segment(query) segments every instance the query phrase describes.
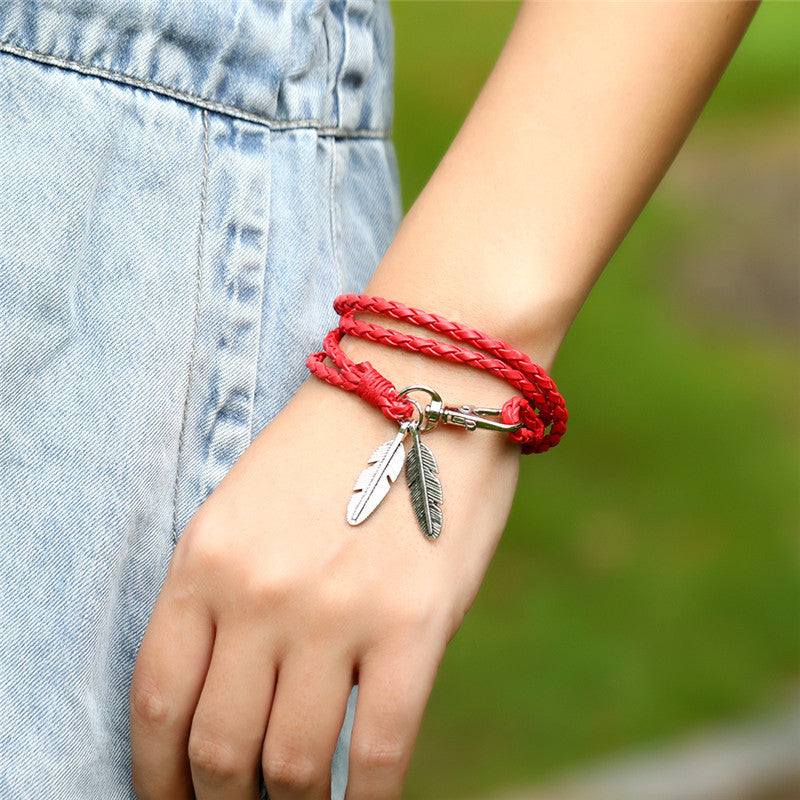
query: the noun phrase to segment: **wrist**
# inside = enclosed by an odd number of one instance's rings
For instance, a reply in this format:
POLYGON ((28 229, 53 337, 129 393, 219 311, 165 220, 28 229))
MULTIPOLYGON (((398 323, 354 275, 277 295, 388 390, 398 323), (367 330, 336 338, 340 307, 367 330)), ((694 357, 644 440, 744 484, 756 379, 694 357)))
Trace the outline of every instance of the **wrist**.
MULTIPOLYGON (((564 401, 549 375, 520 351, 501 340, 436 313, 405 305, 397 300, 367 295, 342 294, 335 299, 334 308, 340 315, 340 324, 326 335, 322 350, 309 355, 307 366, 315 377, 378 408, 383 415, 401 425, 394 437, 376 448, 357 478, 348 506, 347 519, 352 526, 362 524, 381 504, 405 464, 407 480, 418 523, 427 539, 437 539, 442 529, 442 488, 436 458, 428 445, 420 441, 421 435, 434 429, 440 421, 470 431, 486 428, 508 436, 501 449, 491 448, 498 454, 509 451, 508 442, 520 445, 523 453, 540 453, 556 445, 566 429, 567 413, 564 401), (439 387, 427 386, 415 375, 401 381, 402 374, 409 374, 408 358, 397 362, 391 376, 373 366, 367 342, 379 343, 385 347, 470 366, 490 374, 491 382, 482 377, 478 389, 495 394, 495 375, 511 388, 510 396, 503 395, 487 409, 488 402, 455 402, 442 396, 444 385, 452 386, 449 375, 439 370, 439 387), (368 314, 408 323, 413 329, 406 333, 357 316, 368 314), (440 335, 444 341, 416 335, 418 327, 440 335), (342 348, 342 337, 353 337, 349 353, 342 348), (424 403, 413 398, 415 391, 428 395, 424 403), (406 451, 403 440, 411 435, 411 449, 406 451), (393 381, 406 385, 400 391, 393 381)), ((459 381, 456 391, 474 383, 469 378, 459 381)))
MULTIPOLYGON (((425 280, 424 274, 435 276, 439 274, 435 268, 416 263, 412 266, 401 266, 389 250, 366 289, 366 294, 395 299, 407 305, 428 310, 499 339, 522 352, 548 372, 552 370, 556 355, 584 296, 565 295, 557 286, 535 288, 522 281, 509 285, 496 285, 486 275, 491 271, 473 268, 465 281, 454 280, 448 282, 457 287, 455 291, 444 285, 444 279, 425 280)), ((392 327, 403 332, 419 334, 419 329, 408 323, 394 322, 392 327)), ((447 337, 425 332, 426 337, 447 341, 447 337)), ((443 364, 446 374, 453 373, 453 365, 443 364)), ((379 319, 366 314, 358 315, 373 322, 379 319)), ((465 370, 455 370, 459 375, 465 370)))
POLYGON ((342 294, 334 302, 334 308, 341 315, 340 324, 325 337, 323 350, 309 355, 307 367, 318 378, 359 396, 379 408, 390 419, 412 421, 415 415, 413 406, 425 419, 423 430, 429 430, 440 420, 469 429, 486 428, 507 433, 511 441, 521 445, 525 454, 542 452, 558 444, 565 431, 568 414, 562 397, 547 372, 522 352, 499 339, 438 314, 407 306, 398 301, 369 295, 342 294), (485 406, 471 409, 475 404, 450 405, 434 388, 419 384, 400 390, 367 360, 355 361, 340 347, 344 336, 368 340, 392 347, 484 370, 501 378, 512 387, 512 394, 494 410, 485 406), (365 312, 410 324, 444 336, 444 341, 388 329, 376 322, 357 318, 356 314, 365 312), (407 393, 421 390, 432 400, 426 411, 407 393))

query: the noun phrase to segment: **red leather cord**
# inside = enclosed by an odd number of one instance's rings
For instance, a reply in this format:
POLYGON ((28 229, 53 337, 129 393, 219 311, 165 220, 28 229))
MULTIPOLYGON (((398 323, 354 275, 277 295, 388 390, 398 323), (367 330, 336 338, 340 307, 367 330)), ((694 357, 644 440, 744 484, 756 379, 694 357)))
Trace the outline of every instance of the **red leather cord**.
POLYGON ((445 318, 378 297, 347 294, 335 298, 334 308, 340 315, 340 325, 326 335, 322 351, 309 356, 306 363, 311 373, 334 386, 353 392, 379 408, 388 419, 399 420, 414 417, 414 405, 406 398, 399 397, 396 388, 367 361, 354 363, 339 347, 343 335, 348 335, 486 370, 502 378, 522 394, 511 397, 501 408, 501 420, 508 425, 522 423, 522 427, 509 434, 511 440, 521 445, 524 454, 542 452, 556 445, 566 430, 568 416, 564 400, 550 376, 522 352, 510 347, 502 341, 445 318), (468 349, 459 345, 410 335, 355 318, 358 311, 386 316, 437 332, 478 349, 468 349), (327 357, 334 366, 325 364, 327 357))

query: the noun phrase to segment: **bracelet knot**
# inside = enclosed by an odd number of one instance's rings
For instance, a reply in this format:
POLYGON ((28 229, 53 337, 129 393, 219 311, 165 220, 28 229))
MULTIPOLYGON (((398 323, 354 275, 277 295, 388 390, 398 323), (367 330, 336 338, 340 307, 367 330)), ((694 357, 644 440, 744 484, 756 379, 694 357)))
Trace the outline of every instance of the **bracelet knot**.
POLYGON ((357 376, 353 391, 358 396, 367 402, 379 408, 388 416, 397 420, 408 418, 413 412, 413 405, 408 401, 404 401, 398 397, 396 387, 375 369, 370 362, 365 361, 355 364, 353 371, 357 376))
POLYGON ((527 398, 515 395, 502 405, 501 418, 504 423, 511 424, 517 424, 522 423, 522 427, 510 434, 509 438, 514 442, 521 445, 524 454, 539 452, 545 435, 545 426, 540 416, 527 398))

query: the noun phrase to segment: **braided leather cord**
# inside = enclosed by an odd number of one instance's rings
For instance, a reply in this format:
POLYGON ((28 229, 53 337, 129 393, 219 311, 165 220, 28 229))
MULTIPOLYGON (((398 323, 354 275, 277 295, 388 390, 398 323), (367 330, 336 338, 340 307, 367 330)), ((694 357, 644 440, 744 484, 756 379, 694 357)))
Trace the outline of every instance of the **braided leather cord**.
POLYGON ((314 375, 333 385, 355 393, 380 409, 388 419, 399 420, 411 418, 415 408, 409 400, 398 397, 397 389, 368 362, 353 363, 339 347, 342 337, 347 334, 390 346, 486 370, 501 377, 523 394, 513 396, 502 406, 501 419, 506 424, 522 423, 522 427, 509 434, 511 440, 521 445, 523 453, 542 452, 556 445, 565 432, 568 415, 563 398, 549 375, 522 352, 508 346, 502 341, 445 318, 378 297, 347 294, 335 298, 334 308, 340 315, 339 327, 329 332, 325 338, 322 351, 308 357, 307 366, 314 375), (437 332, 478 349, 467 349, 462 346, 406 334, 354 318, 357 311, 386 316, 437 332), (326 357, 333 363, 332 367, 325 363, 326 357))

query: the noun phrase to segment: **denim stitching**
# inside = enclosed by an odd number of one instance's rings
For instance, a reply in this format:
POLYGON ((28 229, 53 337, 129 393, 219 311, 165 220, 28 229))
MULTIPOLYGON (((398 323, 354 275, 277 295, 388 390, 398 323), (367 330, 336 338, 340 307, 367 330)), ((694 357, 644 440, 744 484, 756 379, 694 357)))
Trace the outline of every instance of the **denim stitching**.
MULTIPOLYGON (((260 305, 263 306, 264 297, 268 290, 267 281, 267 269, 269 265, 268 254, 270 250, 271 226, 272 215, 271 211, 273 195, 272 171, 270 168, 268 183, 268 197, 264 211, 267 222, 266 239, 263 255, 263 263, 261 281, 260 305)), ((249 396, 248 431, 247 441, 253 443, 253 426, 255 415, 255 411, 257 384, 257 377, 252 391, 249 396)), ((262 348, 262 333, 264 326, 264 316, 263 312, 258 315, 256 337, 256 357, 255 364, 257 370, 262 348)), ((269 159, 267 163, 271 163, 273 142, 271 137, 267 135, 269 159)))
POLYGON ((382 129, 352 129, 324 126, 316 119, 283 121, 270 119, 261 115, 177 90, 152 82, 97 67, 92 67, 57 56, 41 53, 6 42, 0 41, 0 50, 12 55, 59 68, 153 92, 196 107, 268 127, 272 130, 316 129, 320 135, 347 138, 389 138, 392 132, 392 128, 382 129))
POLYGON ((172 536, 174 545, 178 543, 177 524, 177 510, 178 484, 188 412, 189 401, 198 336, 204 247, 204 235, 209 159, 209 151, 208 142, 209 138, 208 111, 203 109, 202 114, 204 135, 203 139, 204 159, 198 243, 197 272, 196 300, 188 378, 179 439, 175 481, 173 495, 173 515, 172 536))
POLYGON ((336 98, 336 121, 341 127, 342 119, 342 98, 341 83, 346 63, 347 63, 350 40, 348 18, 348 1, 344 0, 342 12, 342 18, 341 22, 343 30, 343 44, 341 61, 338 66, 335 84, 336 98))
POLYGON ((341 261, 339 257, 337 241, 338 239, 337 231, 338 219, 336 212, 335 187, 338 179, 337 162, 337 149, 335 141, 330 143, 331 157, 330 184, 329 200, 330 212, 331 248, 332 255, 337 272, 338 290, 337 294, 342 294, 344 291, 344 276, 341 261))
MULTIPOLYGON (((342 267, 339 259, 337 242, 338 238, 337 231, 338 218, 336 213, 335 192, 338 177, 337 164, 337 149, 333 140, 330 145, 331 157, 329 203, 330 211, 331 253, 335 264, 338 286, 338 294, 342 294, 344 281, 342 267)), ((336 121, 341 124, 342 116, 341 93, 341 78, 347 56, 348 33, 347 18, 347 4, 345 0, 342 16, 343 35, 344 45, 340 62, 337 67, 334 88, 336 103, 336 121)))

